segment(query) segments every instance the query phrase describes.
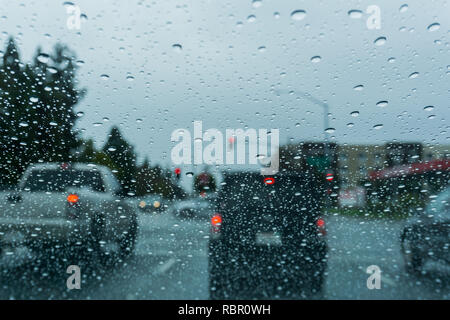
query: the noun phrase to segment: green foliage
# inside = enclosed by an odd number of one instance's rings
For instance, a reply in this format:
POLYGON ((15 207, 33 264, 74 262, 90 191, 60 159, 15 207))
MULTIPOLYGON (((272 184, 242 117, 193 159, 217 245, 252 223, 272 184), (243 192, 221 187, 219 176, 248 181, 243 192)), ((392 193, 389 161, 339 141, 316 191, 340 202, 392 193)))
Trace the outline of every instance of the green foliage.
POLYGON ((137 173, 136 162, 136 155, 134 151, 134 147, 128 143, 128 142, 122 135, 118 127, 114 126, 111 130, 106 143, 103 148, 103 152, 109 157, 114 165, 118 168, 116 175, 123 188, 124 194, 135 194, 135 177, 137 173))
POLYGON ((73 151, 80 145, 74 127, 77 117, 74 112, 73 107, 84 94, 84 90, 77 90, 75 76, 77 67, 74 63, 74 54, 66 47, 58 44, 54 48, 53 53, 44 55, 38 47, 33 63, 25 64, 21 62, 18 50, 13 39, 9 39, 3 58, 3 63, 0 67, 0 184, 15 184, 29 163, 59 161, 57 162, 69 161, 73 159, 73 151))
POLYGON ((148 194, 158 194, 166 198, 172 199, 176 198, 180 199, 186 197, 184 190, 172 181, 170 171, 163 169, 157 165, 153 167, 151 167, 147 159, 146 159, 143 164, 138 170, 136 181, 136 195, 141 196, 148 194))

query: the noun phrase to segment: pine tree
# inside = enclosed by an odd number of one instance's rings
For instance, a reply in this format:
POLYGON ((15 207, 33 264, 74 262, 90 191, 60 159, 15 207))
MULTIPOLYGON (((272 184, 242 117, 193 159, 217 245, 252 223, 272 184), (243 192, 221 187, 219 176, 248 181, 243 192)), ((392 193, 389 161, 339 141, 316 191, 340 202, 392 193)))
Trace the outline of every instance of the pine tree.
POLYGON ((116 167, 118 168, 117 177, 123 188, 124 195, 133 195, 135 192, 135 177, 137 172, 136 163, 136 155, 133 146, 131 146, 121 134, 118 127, 114 126, 108 136, 108 139, 103 148, 103 152, 109 156, 116 167))
POLYGON ((18 50, 12 37, 8 41, 3 58, 3 63, 0 67, 0 184, 15 184, 29 163, 57 161, 70 161, 74 150, 79 144, 74 126, 77 118, 73 111, 74 106, 84 94, 84 90, 77 90, 75 76, 77 66, 73 63, 74 54, 63 45, 56 45, 53 54, 49 55, 42 53, 40 48, 37 49, 33 62, 25 65, 21 62, 18 50))

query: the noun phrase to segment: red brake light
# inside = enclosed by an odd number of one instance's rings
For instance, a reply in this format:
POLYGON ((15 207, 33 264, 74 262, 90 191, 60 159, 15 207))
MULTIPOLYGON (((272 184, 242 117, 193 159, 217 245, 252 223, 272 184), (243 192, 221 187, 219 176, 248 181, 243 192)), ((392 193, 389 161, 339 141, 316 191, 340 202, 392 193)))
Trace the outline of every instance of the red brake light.
POLYGON ((320 217, 317 221, 317 226, 320 227, 324 227, 325 225, 325 221, 321 218, 320 217))
POLYGON ((220 226, 222 222, 222 218, 220 214, 215 214, 211 219, 211 224, 215 227, 220 226))
POLYGON ((325 225, 325 220, 323 218, 319 218, 316 222, 316 224, 319 230, 319 234, 323 236, 327 235, 326 234, 325 225))
POLYGON ((79 196, 75 194, 69 194, 67 197, 67 201, 71 204, 76 204, 78 202, 79 198, 79 196))

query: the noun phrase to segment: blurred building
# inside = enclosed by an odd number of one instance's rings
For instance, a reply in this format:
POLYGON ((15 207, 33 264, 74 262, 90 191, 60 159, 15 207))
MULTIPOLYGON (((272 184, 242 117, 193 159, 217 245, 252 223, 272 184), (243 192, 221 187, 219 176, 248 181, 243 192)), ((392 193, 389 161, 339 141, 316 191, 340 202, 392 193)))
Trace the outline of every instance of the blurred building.
POLYGON ((370 171, 379 170, 399 165, 405 165, 417 162, 424 162, 439 159, 450 159, 450 145, 425 145, 418 143, 401 143, 395 142, 382 145, 348 145, 350 144, 339 145, 337 153, 338 155, 338 171, 342 188, 353 187, 360 185, 367 177, 370 171))

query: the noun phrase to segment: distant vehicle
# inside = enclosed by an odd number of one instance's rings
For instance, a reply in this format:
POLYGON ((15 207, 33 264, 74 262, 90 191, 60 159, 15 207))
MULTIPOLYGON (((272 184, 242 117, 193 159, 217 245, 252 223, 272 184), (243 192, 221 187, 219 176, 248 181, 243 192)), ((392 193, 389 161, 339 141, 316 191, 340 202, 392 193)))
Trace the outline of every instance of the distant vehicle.
POLYGON ((16 191, 4 193, 4 197, 0 203, 0 240, 3 246, 7 246, 12 241, 19 239, 22 244, 36 250, 62 245, 74 252, 80 252, 76 249, 86 249, 103 255, 110 249, 115 249, 123 257, 133 252, 137 230, 137 222, 135 208, 127 201, 118 196, 120 186, 111 172, 106 167, 100 166, 93 167, 85 164, 68 164, 44 163, 29 166, 23 175, 16 191))
POLYGON ((148 195, 144 197, 143 197, 138 200, 138 207, 140 211, 148 213, 159 213, 164 211, 167 209, 167 205, 165 200, 162 196, 158 195, 148 195))
POLYGON ((432 199, 421 215, 410 218, 407 222, 401 235, 401 249, 407 272, 418 275, 422 272, 425 265, 429 262, 434 262, 435 267, 440 265, 449 271, 450 263, 450 187, 447 188, 432 199))
POLYGON ((218 193, 216 212, 211 219, 211 233, 209 243, 209 290, 211 299, 255 298, 254 294, 261 294, 256 298, 266 298, 282 292, 289 297, 297 298, 302 293, 309 295, 322 293, 326 263, 327 246, 325 238, 325 221, 320 217, 322 198, 316 180, 306 175, 294 174, 279 174, 272 177, 264 177, 257 173, 242 173, 225 174, 222 190, 218 193))
POLYGON ((182 200, 173 204, 173 214, 178 217, 183 218, 202 218, 209 219, 214 211, 214 202, 215 201, 203 198, 199 197, 197 198, 193 198, 182 200))

